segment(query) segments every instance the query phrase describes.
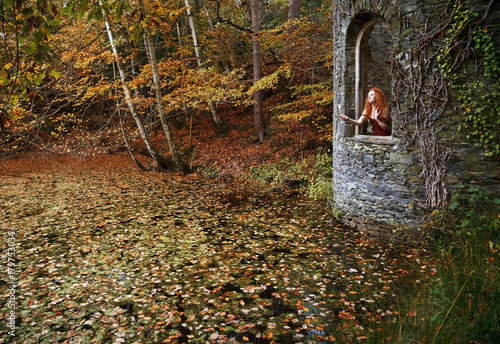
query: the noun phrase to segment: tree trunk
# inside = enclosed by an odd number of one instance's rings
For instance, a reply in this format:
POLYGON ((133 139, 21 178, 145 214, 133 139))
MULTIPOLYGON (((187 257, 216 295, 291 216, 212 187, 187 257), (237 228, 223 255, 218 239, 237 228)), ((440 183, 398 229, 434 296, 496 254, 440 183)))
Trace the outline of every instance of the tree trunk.
MULTIPOLYGON (((253 64, 253 80, 254 84, 260 80, 263 74, 262 71, 261 46, 259 38, 259 33, 261 21, 261 5, 260 0, 251 0, 251 16, 252 26, 253 64)), ((260 142, 264 141, 265 134, 263 112, 263 90, 258 90, 253 93, 254 101, 254 120, 255 134, 260 142)))
MULTIPOLYGON (((202 62, 200 54, 198 45, 196 32, 193 19, 188 0, 185 0, 185 5, 186 7, 190 25, 193 41, 195 52, 196 57, 199 69, 201 69, 202 65, 202 62)), ((214 104, 211 102, 209 102, 209 107, 212 114, 213 119, 216 124, 217 125, 221 125, 221 121, 216 111, 214 104)))
POLYGON ((301 10, 301 0, 289 0, 288 16, 288 20, 297 19, 299 18, 301 10))
MULTIPOLYGON (((153 85, 154 85, 159 115, 163 130, 165 134, 174 165, 175 169, 179 171, 183 171, 183 164, 179 156, 166 116, 162 97, 160 79, 155 50, 152 42, 150 29, 147 24, 143 24, 143 35, 147 58, 151 66, 153 74, 153 85)), ((139 2, 143 16, 144 18, 144 2, 141 0, 139 2)))
MULTIPOLYGON (((119 73, 121 81, 125 96, 125 100, 129 108, 129 110, 134 120, 139 131, 140 135, 143 140, 150 155, 154 161, 155 164, 158 168, 160 165, 161 157, 152 144, 147 134, 141 119, 136 111, 133 103, 131 97, 130 91, 126 83, 126 75, 121 63, 119 55, 115 45, 113 36, 109 20, 107 13, 103 10, 102 12, 111 48, 114 55, 115 60, 119 73)), ((102 5, 101 1, 98 2, 102 5)))
POLYGON ((196 60, 197 58, 198 67, 201 67, 202 63, 201 58, 199 51, 198 45, 196 32, 195 30, 193 18, 188 0, 185 0, 185 4, 188 16, 189 23, 193 40, 193 41, 195 52, 196 60))

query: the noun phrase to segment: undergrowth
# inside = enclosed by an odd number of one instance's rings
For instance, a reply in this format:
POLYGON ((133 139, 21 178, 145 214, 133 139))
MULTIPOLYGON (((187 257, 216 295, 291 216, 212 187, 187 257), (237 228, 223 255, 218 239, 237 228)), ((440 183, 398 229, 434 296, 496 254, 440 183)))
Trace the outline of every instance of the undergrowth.
POLYGON ((483 192, 474 188, 465 192, 457 193, 453 198, 448 208, 434 212, 428 227, 429 241, 427 246, 432 248, 429 253, 429 262, 435 266, 435 274, 430 283, 416 298, 404 301, 400 297, 401 307, 400 320, 392 327, 397 336, 392 339, 398 343, 429 343, 433 344, 466 343, 500 343, 500 257, 499 253, 500 243, 500 199, 491 199, 483 192))
POLYGON ((318 149, 315 155, 312 155, 301 160, 295 161, 286 156, 278 162, 253 166, 249 168, 248 178, 255 182, 267 190, 280 190, 286 188, 294 188, 299 189, 310 198, 319 202, 324 202, 330 209, 333 205, 332 200, 333 189, 332 191, 332 170, 333 166, 331 153, 323 149, 318 149))

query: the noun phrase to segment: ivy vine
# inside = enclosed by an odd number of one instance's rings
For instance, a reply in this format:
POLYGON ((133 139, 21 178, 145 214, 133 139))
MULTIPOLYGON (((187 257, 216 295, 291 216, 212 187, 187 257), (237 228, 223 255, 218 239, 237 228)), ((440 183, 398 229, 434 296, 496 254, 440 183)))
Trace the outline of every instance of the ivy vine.
MULTIPOLYGON (((458 119, 457 126, 466 138, 484 148, 487 156, 499 155, 500 151, 499 131, 500 127, 500 59, 494 43, 494 38, 485 25, 486 19, 495 0, 490 0, 481 16, 460 0, 456 0, 442 5, 440 13, 429 13, 426 23, 436 23, 424 27, 422 31, 413 33, 409 40, 418 41, 417 45, 409 49, 394 52, 392 59, 395 101, 398 115, 394 124, 401 142, 406 146, 418 144, 422 152, 422 171, 421 176, 425 181, 426 207, 433 208, 445 205, 448 199, 448 189, 446 181, 447 162, 452 154, 444 139, 438 134, 443 130, 447 130, 445 121, 440 120, 456 111, 454 105, 460 105, 462 114, 450 117, 458 119)), ((409 26, 409 18, 403 17, 402 28, 409 26)))
POLYGON ((485 156, 500 156, 500 54, 494 43, 494 38, 486 26, 482 26, 477 13, 458 4, 455 11, 454 21, 447 31, 445 46, 439 51, 438 60, 444 76, 448 79, 451 89, 456 91, 458 95, 457 99, 461 106, 463 113, 463 121, 459 126, 459 130, 463 132, 468 140, 474 140, 485 149, 485 156))

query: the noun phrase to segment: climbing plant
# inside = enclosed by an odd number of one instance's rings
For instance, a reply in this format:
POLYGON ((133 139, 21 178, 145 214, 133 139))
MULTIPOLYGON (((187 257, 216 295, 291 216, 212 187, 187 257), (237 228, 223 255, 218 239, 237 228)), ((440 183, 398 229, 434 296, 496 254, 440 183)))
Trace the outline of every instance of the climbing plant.
POLYGON ((498 94, 500 70, 497 53, 492 36, 486 27, 484 22, 494 1, 490 1, 482 16, 472 11, 463 1, 457 0, 443 4, 443 10, 428 20, 437 24, 417 34, 418 44, 408 51, 394 51, 392 65, 393 67, 398 120, 394 122, 401 140, 406 146, 417 142, 422 152, 422 177, 425 181, 427 202, 425 206, 433 208, 444 205, 449 197, 445 181, 446 163, 452 155, 439 133, 444 127, 444 115, 456 112, 449 104, 456 102, 460 103, 463 113, 459 118, 458 127, 467 139, 476 139, 479 145, 485 148, 488 155, 498 154, 500 147, 498 138, 500 99, 498 94))
POLYGON ((473 70, 468 74, 458 73, 453 59, 462 58, 467 52, 454 52, 456 42, 464 27, 478 18, 478 14, 459 5, 454 19, 458 22, 449 29, 449 37, 446 41, 446 45, 438 56, 443 73, 448 79, 452 88, 458 92, 458 99, 464 112, 463 116, 464 120, 459 129, 463 131, 468 139, 475 139, 486 151, 486 156, 500 155, 500 138, 498 134, 500 127, 500 85, 500 55, 494 44, 494 39, 487 26, 477 25, 467 41, 474 56, 474 63, 468 68, 473 70))
POLYGON ((452 89, 457 91, 458 99, 463 111, 463 121, 459 126, 459 130, 463 131, 467 138, 475 140, 486 150, 485 156, 500 155, 500 138, 499 134, 500 124, 500 74, 500 55, 494 44, 494 38, 492 33, 478 21, 479 14, 458 4, 453 18, 454 24, 449 27, 445 46, 440 51, 438 58, 443 74, 447 78, 452 89), (470 32, 462 38, 467 26, 471 26, 470 32), (459 72, 458 68, 464 68, 469 72, 459 72), (463 43, 458 45, 457 42, 463 43))

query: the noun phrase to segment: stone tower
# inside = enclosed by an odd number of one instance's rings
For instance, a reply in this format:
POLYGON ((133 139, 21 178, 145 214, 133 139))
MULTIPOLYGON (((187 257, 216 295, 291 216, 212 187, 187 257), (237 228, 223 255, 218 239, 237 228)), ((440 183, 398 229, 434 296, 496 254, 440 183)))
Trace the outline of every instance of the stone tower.
MULTIPOLYGON (((412 0, 333 0, 334 27, 334 110, 333 160, 334 200, 337 210, 342 213, 342 221, 351 227, 378 235, 395 228, 417 228, 432 209, 446 204, 450 195, 458 189, 473 186, 497 194, 500 189, 500 164, 498 158, 486 156, 483 148, 470 140, 458 129, 463 121, 463 111, 441 67, 440 56, 457 26, 452 19, 459 14, 472 16, 467 24, 470 31, 488 27, 496 41, 496 48, 500 48, 500 2, 489 0, 466 1, 412 0), (381 88, 388 97, 392 122, 392 137, 370 136, 369 128, 355 127, 338 118, 343 113, 355 119, 361 115, 367 93, 371 87, 381 88)), ((449 52, 455 56, 464 55, 461 70, 472 70, 478 66, 468 53, 467 38, 463 35, 463 50, 449 52)))

